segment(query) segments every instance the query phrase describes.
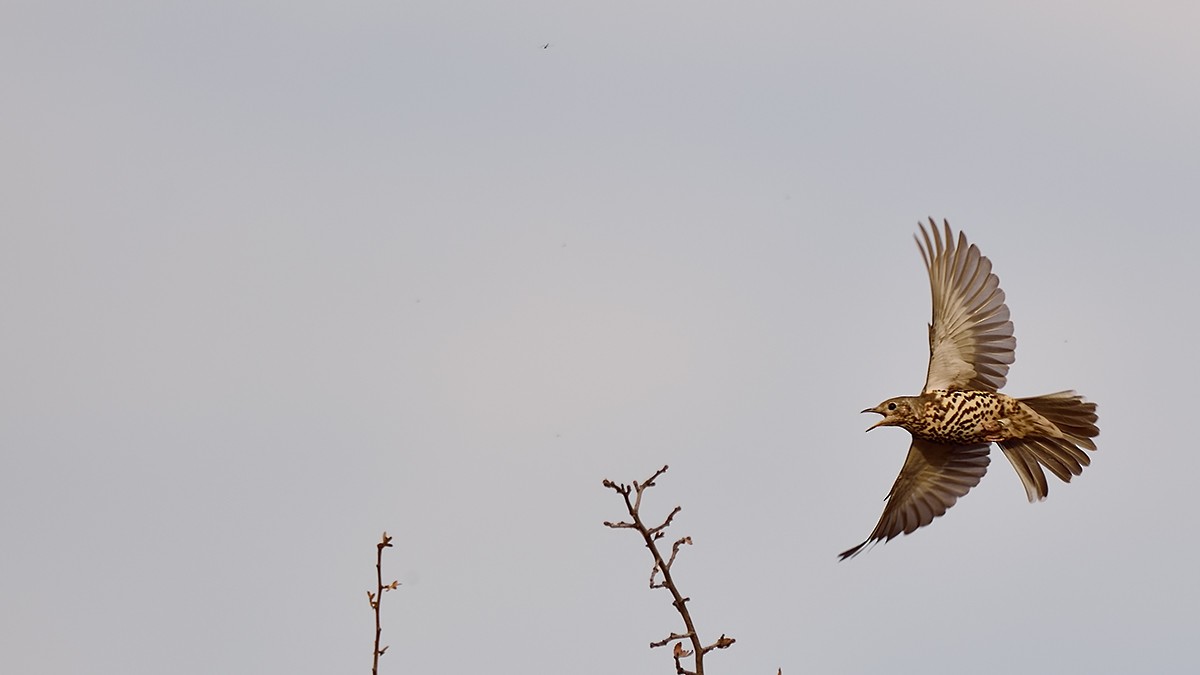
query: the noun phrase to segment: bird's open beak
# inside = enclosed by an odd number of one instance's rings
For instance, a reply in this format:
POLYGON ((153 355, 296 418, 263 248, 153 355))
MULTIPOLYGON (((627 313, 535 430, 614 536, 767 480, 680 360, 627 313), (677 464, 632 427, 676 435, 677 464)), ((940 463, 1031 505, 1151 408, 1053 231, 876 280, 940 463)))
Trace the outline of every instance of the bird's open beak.
MULTIPOLYGON (((886 415, 885 417, 864 431, 869 431, 873 429, 883 425, 887 420, 886 415)), ((875 408, 869 408, 861 411, 861 413, 869 413, 884 414, 875 408)))

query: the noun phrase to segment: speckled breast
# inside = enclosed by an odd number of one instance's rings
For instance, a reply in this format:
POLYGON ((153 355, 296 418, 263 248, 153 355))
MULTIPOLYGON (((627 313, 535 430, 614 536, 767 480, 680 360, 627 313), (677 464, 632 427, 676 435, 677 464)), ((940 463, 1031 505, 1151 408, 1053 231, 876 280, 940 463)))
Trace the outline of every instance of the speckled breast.
POLYGON ((984 425, 990 426, 993 434, 1003 414, 1005 400, 1016 400, 998 393, 978 391, 954 391, 936 390, 922 395, 924 406, 921 416, 910 430, 913 434, 924 439, 944 443, 967 444, 989 442, 984 438, 989 434, 984 425))

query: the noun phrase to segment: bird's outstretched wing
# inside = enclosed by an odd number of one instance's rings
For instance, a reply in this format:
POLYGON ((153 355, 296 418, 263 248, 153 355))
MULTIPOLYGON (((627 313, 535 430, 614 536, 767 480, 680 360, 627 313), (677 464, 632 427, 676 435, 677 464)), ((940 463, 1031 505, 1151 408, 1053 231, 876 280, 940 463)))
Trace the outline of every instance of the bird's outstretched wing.
POLYGON ((944 221, 944 238, 931 217, 929 234, 921 224, 921 238, 916 238, 930 277, 933 305, 932 322, 929 327, 930 359, 924 391, 943 389, 998 390, 1005 384, 1009 366, 1014 360, 1015 340, 1004 293, 988 259, 960 232, 956 243, 948 222, 944 221))
POLYGON ((887 541, 901 534, 909 534, 942 515, 973 487, 977 485, 985 473, 990 460, 988 454, 990 444, 964 445, 953 445, 928 442, 915 437, 904 465, 888 496, 887 503, 880 519, 870 536, 862 543, 840 554, 840 560, 855 556, 867 545, 879 541, 887 541))

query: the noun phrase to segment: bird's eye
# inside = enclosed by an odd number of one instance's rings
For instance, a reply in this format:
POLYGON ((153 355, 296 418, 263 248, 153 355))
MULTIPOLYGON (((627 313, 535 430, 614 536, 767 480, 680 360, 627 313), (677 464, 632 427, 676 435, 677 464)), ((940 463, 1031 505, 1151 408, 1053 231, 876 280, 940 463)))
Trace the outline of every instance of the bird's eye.
POLYGON ((894 402, 888 404, 888 410, 890 411, 894 411, 897 407, 895 403, 894 402))

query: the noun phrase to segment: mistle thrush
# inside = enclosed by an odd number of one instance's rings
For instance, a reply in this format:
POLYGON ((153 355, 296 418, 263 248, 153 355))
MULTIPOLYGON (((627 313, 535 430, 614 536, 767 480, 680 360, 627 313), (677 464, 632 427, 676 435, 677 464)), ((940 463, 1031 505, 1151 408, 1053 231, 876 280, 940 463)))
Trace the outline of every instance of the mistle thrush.
POLYGON ((1067 483, 1091 462, 1084 450, 1097 449, 1092 439, 1098 435, 1096 406, 1071 390, 1018 400, 997 391, 1004 386, 1009 365, 1014 361, 1015 339, 1004 294, 990 262, 960 231, 956 242, 948 222, 944 222, 944 236, 931 218, 929 235, 923 224, 917 241, 930 277, 933 305, 932 323, 929 327, 930 357, 926 382, 920 395, 891 398, 868 410, 884 417, 870 428, 899 425, 910 432, 913 439, 906 460, 888 496, 882 517, 866 541, 840 554, 840 560, 857 555, 866 545, 911 533, 942 515, 981 480, 987 469, 991 444, 998 443, 1021 479, 1030 502, 1046 498, 1049 489, 1043 467, 1067 483))

